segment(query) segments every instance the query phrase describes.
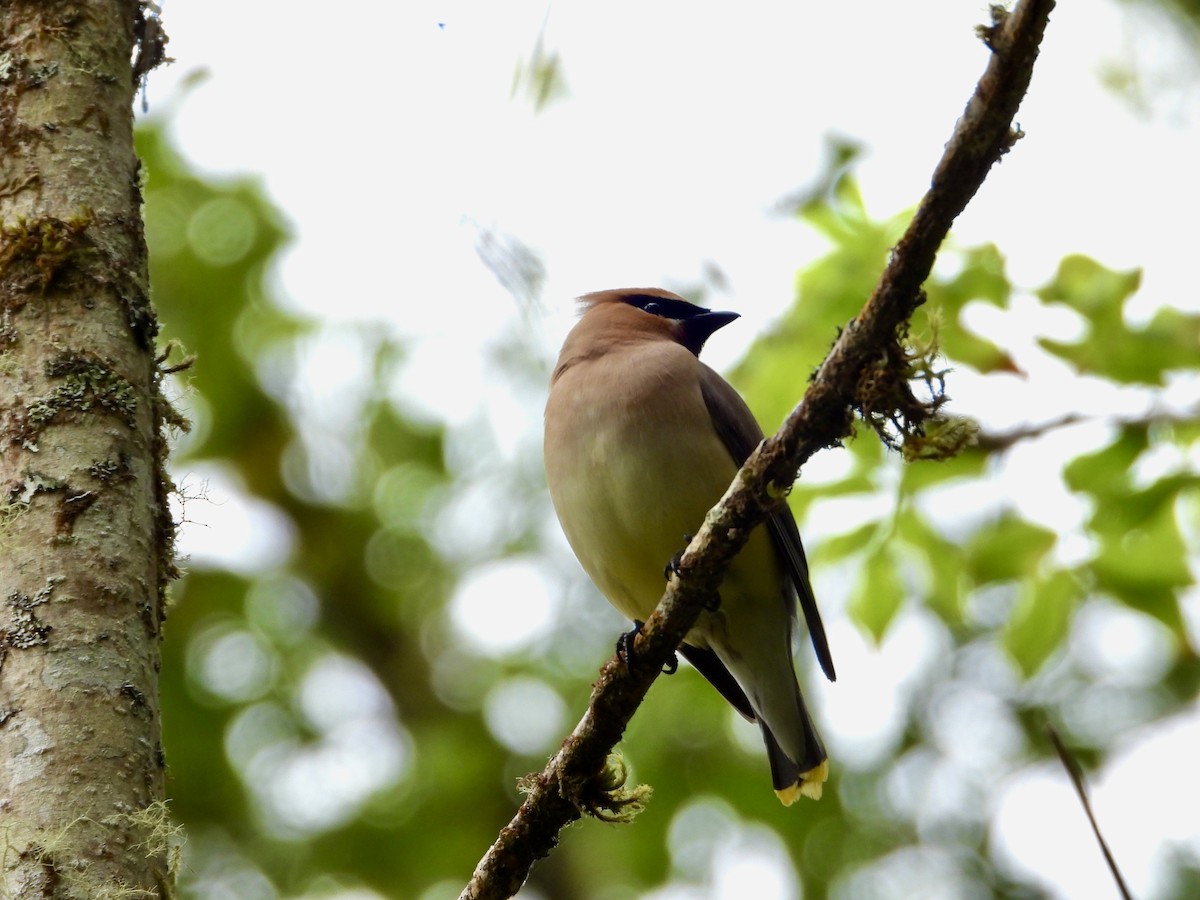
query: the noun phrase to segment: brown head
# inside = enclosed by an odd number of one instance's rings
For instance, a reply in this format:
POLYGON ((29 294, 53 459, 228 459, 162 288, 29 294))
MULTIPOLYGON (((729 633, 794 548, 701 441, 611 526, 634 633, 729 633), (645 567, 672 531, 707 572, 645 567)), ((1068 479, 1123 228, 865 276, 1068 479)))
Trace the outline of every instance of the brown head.
POLYGON ((690 303, 672 292, 656 288, 629 288, 593 292, 577 298, 583 307, 582 317, 565 341, 555 374, 572 362, 602 355, 612 346, 631 342, 667 340, 680 344, 698 356, 706 340, 717 330, 738 318, 739 313, 708 310, 690 303))

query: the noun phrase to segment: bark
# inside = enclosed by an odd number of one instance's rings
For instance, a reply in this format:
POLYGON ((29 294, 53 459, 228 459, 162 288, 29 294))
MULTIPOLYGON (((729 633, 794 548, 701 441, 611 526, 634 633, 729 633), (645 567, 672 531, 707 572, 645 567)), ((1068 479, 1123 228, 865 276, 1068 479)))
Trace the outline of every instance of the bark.
POLYGON ((163 430, 171 415, 159 392, 160 373, 153 349, 157 326, 149 301, 147 259, 141 220, 140 173, 132 138, 133 47, 146 33, 145 11, 136 0, 3 0, 0 9, 0 895, 6 898, 163 897, 171 895, 157 681, 165 585, 174 573, 163 430))

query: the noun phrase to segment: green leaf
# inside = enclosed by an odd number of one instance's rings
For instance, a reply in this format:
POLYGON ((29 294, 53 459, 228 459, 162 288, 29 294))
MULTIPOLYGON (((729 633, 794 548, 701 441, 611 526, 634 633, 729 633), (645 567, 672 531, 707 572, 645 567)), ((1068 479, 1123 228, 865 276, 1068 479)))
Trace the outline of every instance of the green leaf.
POLYGON ((1069 571, 1057 570, 1047 576, 1023 584, 1016 606, 1003 635, 1003 645, 1018 664, 1026 678, 1033 675, 1065 639, 1073 612, 1085 593, 1076 575, 1069 571))
POLYGON ((865 559, 858 582, 849 602, 848 610, 851 618, 866 630, 877 643, 881 642, 889 625, 902 605, 904 594, 896 555, 886 540, 882 541, 865 559))
POLYGON ((1099 375, 1119 382, 1163 385, 1165 372, 1194 367, 1200 347, 1200 316, 1163 308, 1144 327, 1132 327, 1125 321, 1124 306, 1140 284, 1140 271, 1115 272, 1086 257, 1074 256, 1064 259, 1054 280, 1038 293, 1044 301, 1068 306, 1083 316, 1089 327, 1086 335, 1075 343, 1042 338, 1038 342, 1050 352, 1071 363, 1079 372, 1099 375))
POLYGON ((926 519, 909 503, 896 520, 896 536, 904 541, 923 561, 928 577, 923 603, 949 625, 961 625, 965 594, 961 563, 962 549, 933 529, 926 519))
POLYGON ((1106 538, 1102 543, 1100 552, 1091 564, 1099 588, 1128 604, 1157 618, 1182 638, 1184 628, 1177 597, 1178 590, 1193 584, 1187 557, 1187 548, 1178 527, 1173 504, 1162 504, 1154 515, 1137 527, 1106 538))
POLYGON ((804 519, 812 503, 819 500, 874 493, 879 487, 872 473, 874 467, 857 463, 851 473, 845 477, 835 481, 812 483, 805 481, 801 472, 801 478, 795 485, 789 495, 789 503, 798 520, 804 519))
POLYGON ((1123 426, 1114 441, 1102 450, 1075 458, 1064 469, 1064 479, 1068 487, 1075 491, 1088 493, 1098 497, 1115 495, 1126 490, 1130 469, 1139 456, 1149 445, 1148 430, 1143 426, 1123 426))
POLYGON ((1177 474, 1160 479, 1143 489, 1125 492, 1102 498, 1098 503, 1090 525, 1100 535, 1124 535, 1132 530, 1140 528, 1160 514, 1164 507, 1170 507, 1182 491, 1200 485, 1200 476, 1188 474, 1177 474))
POLYGON ((972 536, 965 549, 965 568, 978 585, 1021 578, 1032 575, 1041 559, 1055 544, 1056 536, 1053 532, 1022 519, 1011 513, 1007 514, 983 527, 972 536))
MULTIPOLYGON (((1131 472, 1141 455, 1152 446, 1149 429, 1144 426, 1125 426, 1111 444, 1098 452, 1075 459, 1064 468, 1064 479, 1073 490, 1090 495, 1096 504, 1088 525, 1099 535, 1118 539, 1158 517, 1163 509, 1171 507, 1180 493, 1200 486, 1200 476, 1185 472, 1169 474, 1144 487, 1133 488, 1131 472)), ((1157 437, 1154 443, 1161 443, 1168 438, 1157 437)))
POLYGON ((1006 274, 1004 257, 994 245, 987 244, 960 251, 962 270, 950 279, 932 278, 926 287, 929 303, 923 312, 930 330, 936 331, 941 352, 948 358, 968 365, 980 372, 1013 371, 1017 368, 1010 355, 990 340, 967 329, 961 321, 961 311, 970 302, 981 301, 1003 308, 1008 306, 1012 289, 1006 274), (947 327, 938 323, 942 319, 950 323, 947 327))
POLYGON ((911 495, 925 488, 958 479, 976 479, 983 473, 989 456, 976 448, 968 447, 956 456, 945 460, 919 460, 904 466, 901 475, 901 490, 904 495, 911 495))
POLYGON ((939 333, 939 350, 949 359, 969 366, 979 372, 985 373, 998 372, 1018 372, 1017 365, 1009 353, 992 342, 964 328, 943 328, 939 333))
POLYGON ((1119 319, 1124 303, 1140 287, 1141 271, 1119 272, 1108 269, 1089 257, 1071 254, 1063 259, 1053 280, 1036 293, 1046 302, 1064 304, 1074 309, 1091 322, 1107 322, 1119 319))
POLYGON ((861 551, 876 538, 882 525, 878 522, 871 522, 857 528, 825 540, 819 546, 816 552, 812 554, 814 562, 829 563, 836 562, 861 551))

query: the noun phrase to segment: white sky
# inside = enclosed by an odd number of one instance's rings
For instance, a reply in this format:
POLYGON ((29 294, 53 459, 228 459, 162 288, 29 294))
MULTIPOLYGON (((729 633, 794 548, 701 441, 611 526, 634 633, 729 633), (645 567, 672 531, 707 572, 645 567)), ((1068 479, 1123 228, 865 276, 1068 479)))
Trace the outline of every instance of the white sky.
MULTIPOLYGON (((758 332, 791 303, 794 273, 823 249, 805 227, 770 212, 778 200, 801 187, 818 171, 827 134, 853 138, 869 150, 856 172, 873 213, 887 217, 915 203, 987 57, 972 28, 987 17, 987 3, 945 0, 826 3, 544 2, 359 2, 334 15, 330 4, 170 0, 163 11, 175 65, 153 75, 148 92, 152 111, 170 115, 177 143, 196 166, 210 174, 258 173, 297 233, 278 275, 287 303, 327 319, 382 320, 417 346, 411 383, 426 386, 425 406, 450 420, 462 420, 481 403, 503 403, 479 365, 480 349, 518 313, 474 252, 478 226, 512 234, 538 252, 548 269, 540 342, 551 354, 571 322, 572 296, 607 286, 694 284, 711 261, 728 276, 731 291, 721 304, 742 311, 745 318, 705 352, 718 368, 735 360, 758 332), (525 96, 509 97, 517 60, 529 60, 544 21, 546 51, 559 54, 569 95, 537 116, 525 96), (203 68, 209 78, 183 97, 178 83, 203 68)), ((1032 288, 1049 278, 1062 255, 1083 251, 1116 268, 1146 267, 1138 310, 1165 303, 1200 308, 1193 272, 1195 248, 1182 245, 1200 206, 1197 73, 1173 44, 1155 39, 1129 9, 1110 2, 1062 3, 1054 13, 1031 91, 1018 118, 1028 135, 992 175, 954 230, 959 243, 996 242, 1006 254, 1014 280, 1032 288), (1141 113, 1100 86, 1100 75, 1134 59, 1149 86, 1153 107, 1141 113)), ((1000 802, 1007 852, 1062 897, 1113 895, 1063 775, 1049 770, 1016 781, 1000 802)), ((1200 753, 1200 728, 1194 720, 1137 743, 1096 784, 1096 807, 1110 830, 1137 825, 1143 835, 1109 836, 1138 893, 1148 890, 1156 844, 1143 838, 1164 804, 1182 801, 1178 777, 1200 753), (1165 742, 1177 762, 1147 764, 1165 742)), ((215 527, 183 538, 197 559, 222 553, 206 543, 232 532, 215 527)), ((215 509, 241 510, 235 488, 217 479, 215 509)), ((1200 824, 1167 833, 1200 851, 1200 824)))

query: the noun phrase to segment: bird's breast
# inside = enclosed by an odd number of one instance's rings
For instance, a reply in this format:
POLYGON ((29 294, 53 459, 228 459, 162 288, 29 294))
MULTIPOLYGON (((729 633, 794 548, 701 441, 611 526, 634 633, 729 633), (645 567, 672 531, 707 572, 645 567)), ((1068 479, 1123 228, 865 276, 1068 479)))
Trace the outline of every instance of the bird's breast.
POLYGON ((617 357, 582 363, 565 371, 553 387, 546 411, 546 469, 551 495, 563 529, 581 563, 603 593, 628 618, 645 619, 664 591, 664 567, 685 545, 685 534, 696 531, 737 471, 731 457, 714 430, 699 387, 699 364, 687 349, 663 343, 617 357))

